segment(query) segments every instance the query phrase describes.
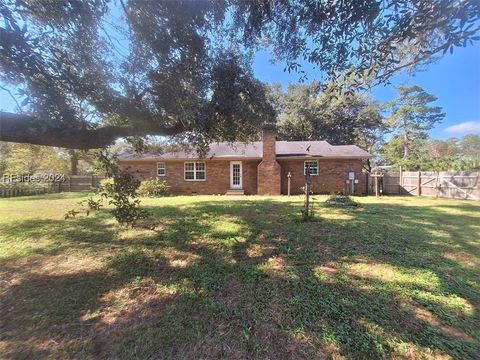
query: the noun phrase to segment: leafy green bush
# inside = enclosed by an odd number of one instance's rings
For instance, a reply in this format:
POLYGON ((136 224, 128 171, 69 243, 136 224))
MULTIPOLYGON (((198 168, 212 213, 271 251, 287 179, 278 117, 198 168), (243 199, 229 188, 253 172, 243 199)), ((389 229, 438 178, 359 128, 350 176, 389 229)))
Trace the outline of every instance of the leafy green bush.
POLYGON ((142 196, 164 196, 168 195, 169 190, 169 186, 165 180, 155 179, 150 180, 142 181, 137 191, 138 194, 142 196))
POLYGON ((140 208, 140 201, 137 197, 137 191, 140 183, 136 178, 126 171, 120 169, 114 155, 113 157, 106 151, 100 151, 97 155, 98 162, 100 171, 113 178, 104 180, 101 184, 101 195, 108 199, 108 203, 114 206, 111 212, 115 218, 120 224, 134 227, 139 220, 144 220, 148 218, 150 214, 144 209, 140 208))
POLYGON ((113 192, 105 192, 101 194, 109 199, 109 203, 115 206, 111 211, 115 218, 120 224, 124 224, 134 226, 135 222, 141 219, 144 219, 148 217, 148 212, 144 209, 140 209, 140 200, 136 198, 136 192, 139 186, 139 182, 130 174, 128 172, 120 171, 114 176, 114 184, 112 188, 113 192))
POLYGON ((111 194, 114 192, 114 179, 112 178, 105 178, 100 181, 100 189, 99 187, 100 193, 111 194))

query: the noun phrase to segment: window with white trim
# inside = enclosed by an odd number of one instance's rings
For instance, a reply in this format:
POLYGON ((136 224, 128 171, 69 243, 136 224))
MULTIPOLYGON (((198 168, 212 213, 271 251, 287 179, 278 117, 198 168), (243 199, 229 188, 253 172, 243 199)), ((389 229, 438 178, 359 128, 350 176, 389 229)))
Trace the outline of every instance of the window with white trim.
POLYGON ((164 162, 157 162, 157 176, 165 176, 166 174, 166 166, 164 162))
POLYGON ((205 162, 185 162, 184 165, 184 179, 187 181, 202 181, 206 180, 206 166, 205 162))
POLYGON ((318 161, 316 160, 312 161, 305 161, 304 164, 304 175, 306 175, 308 170, 310 171, 310 175, 315 176, 319 175, 318 174, 318 161))

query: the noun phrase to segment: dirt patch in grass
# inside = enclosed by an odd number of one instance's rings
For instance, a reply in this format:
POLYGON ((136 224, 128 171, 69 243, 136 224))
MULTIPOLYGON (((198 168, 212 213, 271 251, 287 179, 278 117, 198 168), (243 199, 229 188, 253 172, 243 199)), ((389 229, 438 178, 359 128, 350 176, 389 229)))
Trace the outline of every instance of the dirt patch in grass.
POLYGON ((262 244, 256 243, 250 245, 247 250, 247 256, 251 258, 268 258, 279 253, 278 252, 277 246, 270 244, 262 244))
POLYGON ((463 266, 468 267, 480 267, 480 259, 472 256, 472 255, 466 252, 461 251, 459 252, 446 252, 445 251, 444 256, 446 259, 454 261, 463 266))
POLYGON ((167 261, 168 266, 175 268, 186 268, 193 265, 200 257, 199 255, 194 253, 190 251, 185 251, 169 248, 161 252, 163 256, 167 261))
POLYGON ((274 271, 282 271, 286 266, 286 262, 285 257, 281 256, 275 256, 268 258, 267 262, 268 266, 268 268, 274 271))
POLYGON ((321 266, 317 266, 314 271, 315 275, 321 280, 324 281, 333 282, 335 279, 337 275, 338 271, 336 264, 332 262, 328 262, 321 266))
POLYGON ((444 334, 451 338, 464 341, 469 342, 473 341, 472 337, 463 330, 442 324, 438 318, 429 310, 424 307, 407 302, 402 304, 402 308, 406 310, 411 314, 411 318, 412 326, 417 327, 417 328, 421 326, 418 322, 423 322, 428 324, 431 327, 442 332, 444 334))

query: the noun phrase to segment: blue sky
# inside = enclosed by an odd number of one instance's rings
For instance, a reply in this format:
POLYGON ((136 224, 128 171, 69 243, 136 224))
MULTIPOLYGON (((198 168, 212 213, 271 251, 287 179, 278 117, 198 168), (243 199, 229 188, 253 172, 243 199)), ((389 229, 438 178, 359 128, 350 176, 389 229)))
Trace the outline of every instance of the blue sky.
MULTIPOLYGON (((408 85, 418 85, 438 98, 436 105, 441 106, 446 114, 445 118, 441 124, 437 124, 430 132, 431 137, 443 139, 451 137, 460 137, 469 133, 480 134, 480 46, 477 44, 466 48, 455 48, 453 55, 448 53, 435 63, 431 64, 422 72, 418 72, 412 77, 404 73, 398 74, 392 78, 392 85, 378 86, 372 92, 373 98, 381 102, 385 102, 395 98, 395 86, 404 84, 406 80, 408 85)), ((268 52, 263 51, 256 54, 253 65, 255 76, 262 81, 270 83, 280 82, 285 90, 289 82, 298 82, 299 74, 283 72, 285 64, 271 64, 268 52)), ((319 80, 320 72, 309 64, 302 63, 302 66, 308 77, 308 81, 319 80)))

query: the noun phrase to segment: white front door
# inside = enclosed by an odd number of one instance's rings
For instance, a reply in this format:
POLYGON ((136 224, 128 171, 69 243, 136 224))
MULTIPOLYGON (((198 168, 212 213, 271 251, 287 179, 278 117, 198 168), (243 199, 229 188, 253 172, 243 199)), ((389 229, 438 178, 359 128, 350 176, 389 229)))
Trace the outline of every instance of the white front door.
POLYGON ((230 164, 230 185, 231 189, 241 189, 243 188, 242 179, 242 162, 240 161, 231 161, 230 164))

